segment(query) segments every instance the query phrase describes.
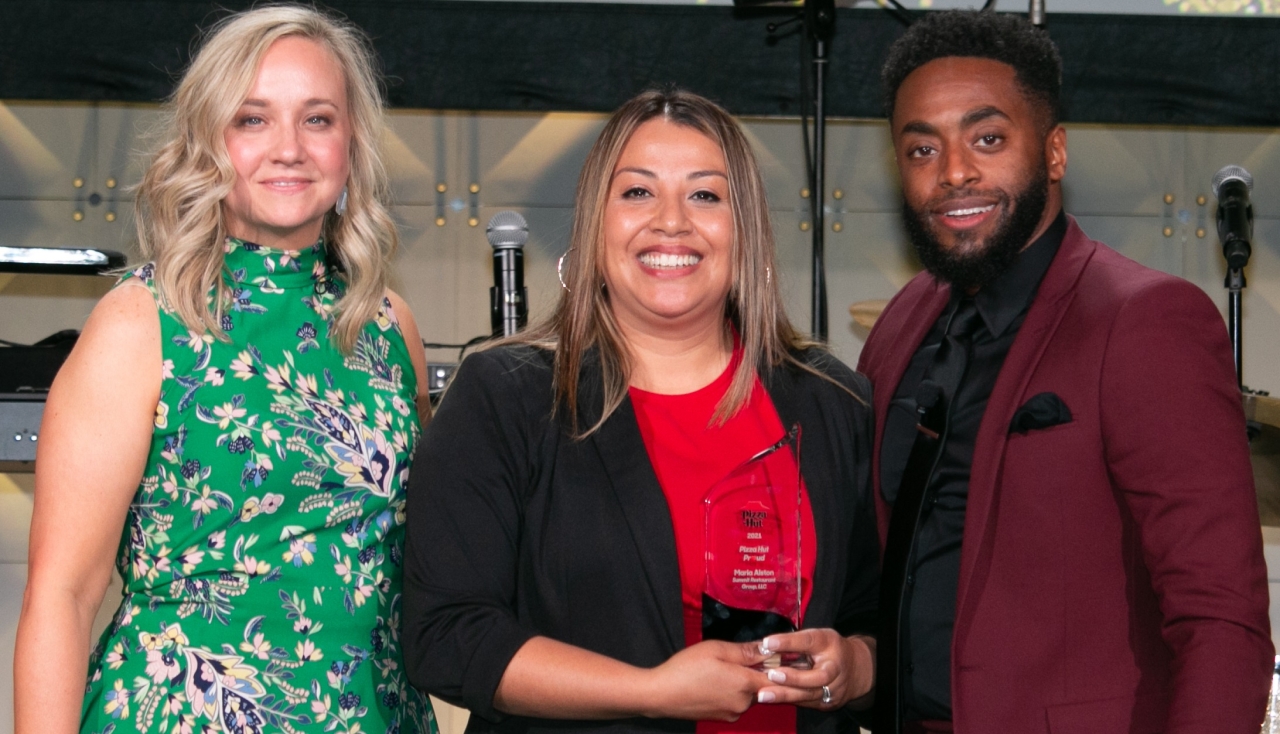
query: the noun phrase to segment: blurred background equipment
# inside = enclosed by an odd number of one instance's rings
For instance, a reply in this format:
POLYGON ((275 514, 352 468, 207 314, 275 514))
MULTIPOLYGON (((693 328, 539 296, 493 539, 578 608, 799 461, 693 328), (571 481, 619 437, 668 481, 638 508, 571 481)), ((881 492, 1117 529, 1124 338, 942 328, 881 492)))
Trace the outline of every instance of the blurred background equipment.
MULTIPOLYGON (((76 342, 80 332, 71 329, 61 331, 30 345, 0 339, 0 472, 33 471, 44 403, 55 376, 76 342)), ((125 266, 125 255, 115 251, 90 249, 0 246, 0 273, 93 275, 110 273, 125 266)))

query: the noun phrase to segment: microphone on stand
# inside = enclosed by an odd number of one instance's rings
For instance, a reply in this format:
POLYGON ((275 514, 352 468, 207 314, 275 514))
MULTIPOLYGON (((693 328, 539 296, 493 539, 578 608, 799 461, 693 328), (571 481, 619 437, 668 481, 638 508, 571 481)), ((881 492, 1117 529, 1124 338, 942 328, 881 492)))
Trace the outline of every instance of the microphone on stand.
POLYGON ((494 215, 487 225, 486 234, 493 251, 494 284, 490 290, 492 332, 494 337, 514 335, 528 323, 527 290, 524 284, 523 248, 528 239, 527 221, 518 213, 513 211, 503 211, 494 215))
POLYGON ((1225 285, 1229 292, 1227 325, 1236 369, 1237 381, 1241 391, 1245 390, 1242 369, 1242 290, 1247 285, 1243 271, 1250 257, 1253 228, 1253 208, 1249 200, 1254 178, 1241 166, 1227 165, 1215 175, 1212 182, 1213 191, 1218 200, 1217 222, 1219 235, 1228 269, 1225 285))
POLYGON ((1251 255, 1251 244, 1253 229, 1253 210, 1250 200, 1253 178, 1249 172, 1240 166, 1228 165, 1215 174, 1212 184, 1214 194, 1218 200, 1217 223, 1220 240, 1229 269, 1238 270, 1246 266, 1251 255))

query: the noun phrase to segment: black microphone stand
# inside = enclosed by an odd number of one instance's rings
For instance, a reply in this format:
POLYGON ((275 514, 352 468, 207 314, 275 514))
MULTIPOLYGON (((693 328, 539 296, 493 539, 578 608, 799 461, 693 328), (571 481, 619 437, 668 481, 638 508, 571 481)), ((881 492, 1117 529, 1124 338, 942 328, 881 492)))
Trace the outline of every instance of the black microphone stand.
POLYGON ((1224 285, 1229 290, 1228 317, 1228 328, 1236 370, 1238 386, 1244 392, 1242 353, 1242 290, 1247 285, 1242 266, 1238 268, 1229 268, 1224 285))
POLYGON ((806 0, 804 10, 805 40, 811 44, 812 52, 811 62, 813 84, 814 122, 811 177, 810 184, 810 208, 812 227, 812 333, 816 340, 825 343, 828 339, 828 310, 825 271, 825 133, 826 129, 825 84, 829 46, 835 31, 835 0, 806 0))
MULTIPOLYGON (((768 24, 767 30, 773 40, 778 29, 797 21, 803 21, 804 42, 811 51, 806 60, 811 69, 802 69, 801 121, 804 134, 812 231, 812 334, 816 341, 827 342, 829 333, 825 267, 825 139, 826 126, 825 86, 830 47, 835 31, 835 0, 806 0, 800 13, 785 21, 768 24), (810 80, 813 84, 812 97, 814 118, 812 147, 809 141, 807 116, 808 112, 810 80)), ((912 23, 915 15, 897 0, 887 0, 881 7, 905 25, 912 23)), ((777 0, 733 0, 736 7, 755 7, 774 4, 777 0)), ((987 0, 987 6, 994 5, 994 0, 987 0)))

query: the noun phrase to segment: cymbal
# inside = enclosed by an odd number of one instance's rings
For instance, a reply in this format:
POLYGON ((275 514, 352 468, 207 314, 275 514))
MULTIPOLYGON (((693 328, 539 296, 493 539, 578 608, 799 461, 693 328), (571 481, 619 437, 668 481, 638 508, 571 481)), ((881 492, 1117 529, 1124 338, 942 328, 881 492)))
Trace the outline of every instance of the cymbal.
POLYGON ((870 329, 883 311, 889 300, 881 299, 875 299, 856 302, 849 307, 849 311, 854 321, 865 328, 870 329))

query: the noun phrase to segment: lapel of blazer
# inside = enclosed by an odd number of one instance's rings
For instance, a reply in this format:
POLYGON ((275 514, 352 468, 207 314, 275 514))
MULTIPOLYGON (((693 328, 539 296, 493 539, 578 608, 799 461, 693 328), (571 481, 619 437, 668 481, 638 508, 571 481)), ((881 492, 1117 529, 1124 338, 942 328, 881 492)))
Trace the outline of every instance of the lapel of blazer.
POLYGON ((953 645, 958 646, 967 630, 990 567, 989 562, 994 539, 993 518, 997 511, 1003 484, 1000 473, 1012 416, 1045 350, 1074 297, 1076 284, 1098 245, 1086 237, 1072 217, 1059 250, 1038 289, 1032 304, 1001 369, 985 410, 976 440, 970 478, 962 548, 953 645))
MULTIPOLYGON (((685 647, 680 573, 673 527, 667 501, 650 462, 631 402, 628 397, 600 428, 587 439, 594 447, 605 469, 604 477, 610 484, 625 518, 642 568, 667 630, 670 649, 677 651, 685 647)), ((579 420, 582 427, 590 427, 598 420, 603 402, 603 387, 600 373, 593 358, 581 371, 579 420)))
MULTIPOLYGON (((837 586, 838 560, 831 552, 835 538, 842 537, 838 525, 840 515, 831 492, 825 488, 833 486, 833 477, 817 474, 824 467, 836 466, 835 458, 830 455, 829 447, 818 440, 825 435, 822 417, 797 389, 797 377, 786 365, 762 371, 761 380, 785 430, 797 422, 802 426, 799 452, 801 477, 808 495, 817 538, 813 540, 816 551, 811 595, 802 620, 801 627, 831 627, 836 619, 830 610, 837 609, 833 601, 837 586), (833 539, 824 543, 818 539, 833 539)), ((812 542, 802 537, 801 543, 812 542)))
POLYGON ((875 415, 875 435, 873 449, 873 492, 877 509, 877 521, 881 547, 885 543, 891 511, 881 493, 880 462, 884 426, 889 406, 900 381, 917 349, 949 301, 950 288, 924 273, 907 285, 906 289, 918 288, 920 292, 916 296, 905 290, 899 309, 890 304, 875 325, 872 336, 878 340, 888 340, 883 359, 877 364, 867 364, 868 375, 873 384, 873 399, 875 415))

